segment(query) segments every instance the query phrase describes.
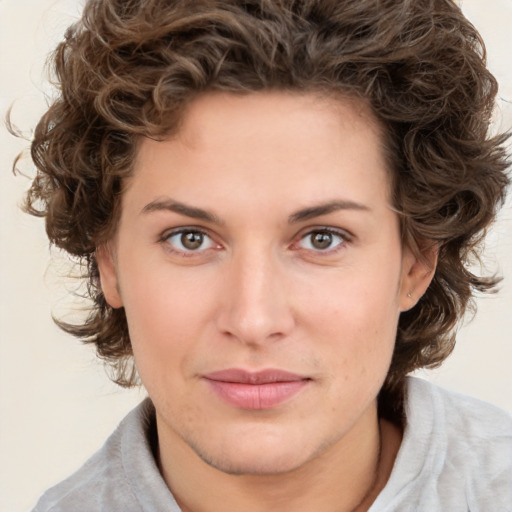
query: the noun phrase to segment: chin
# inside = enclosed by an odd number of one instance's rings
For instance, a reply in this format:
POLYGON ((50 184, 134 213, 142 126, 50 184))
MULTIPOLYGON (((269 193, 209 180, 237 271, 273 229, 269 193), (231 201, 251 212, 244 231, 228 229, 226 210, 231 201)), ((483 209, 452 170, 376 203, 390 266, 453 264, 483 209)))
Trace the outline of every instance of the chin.
POLYGON ((211 467, 224 473, 232 475, 268 476, 288 473, 292 472, 302 466, 307 461, 303 460, 297 460, 296 456, 292 459, 289 457, 266 453, 263 449, 258 449, 258 454, 253 457, 230 457, 223 454, 219 456, 211 456, 200 452, 196 452, 201 459, 211 467))
POLYGON ((236 475, 276 475, 291 472, 299 468, 314 456, 303 443, 296 443, 289 439, 285 442, 286 436, 281 435, 270 439, 257 436, 235 443, 229 440, 215 445, 206 446, 193 443, 188 443, 193 451, 209 466, 227 474, 236 475), (303 450, 297 451, 297 446, 303 446, 303 450))

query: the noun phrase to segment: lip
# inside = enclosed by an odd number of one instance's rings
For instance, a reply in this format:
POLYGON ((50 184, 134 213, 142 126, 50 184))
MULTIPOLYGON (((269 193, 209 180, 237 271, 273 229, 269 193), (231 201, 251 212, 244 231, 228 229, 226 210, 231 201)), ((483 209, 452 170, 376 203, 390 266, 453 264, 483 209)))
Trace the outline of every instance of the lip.
POLYGON ((239 408, 255 410, 269 409, 277 406, 292 398, 311 382, 311 379, 306 377, 278 369, 266 369, 255 373, 240 369, 227 369, 203 375, 203 378, 214 392, 225 401, 234 406, 239 408))

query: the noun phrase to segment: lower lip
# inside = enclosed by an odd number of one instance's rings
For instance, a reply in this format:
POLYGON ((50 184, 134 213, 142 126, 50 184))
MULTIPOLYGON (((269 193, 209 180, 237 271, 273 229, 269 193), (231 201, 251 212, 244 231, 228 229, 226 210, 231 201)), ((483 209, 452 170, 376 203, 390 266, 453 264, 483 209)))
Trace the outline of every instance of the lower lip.
POLYGON ((277 406, 285 402, 290 399, 302 390, 310 381, 303 380, 267 383, 265 384, 247 384, 206 379, 212 390, 225 401, 239 408, 256 410, 269 409, 277 406))

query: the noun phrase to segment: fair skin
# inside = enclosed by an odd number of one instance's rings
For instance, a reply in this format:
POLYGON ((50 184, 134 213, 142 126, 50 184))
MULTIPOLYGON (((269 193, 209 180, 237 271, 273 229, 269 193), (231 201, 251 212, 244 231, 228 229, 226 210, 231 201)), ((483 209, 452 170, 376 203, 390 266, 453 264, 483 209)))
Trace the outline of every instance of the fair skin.
POLYGON ((389 367, 400 313, 412 307, 427 287, 433 274, 430 266, 402 247, 398 219, 390 206, 389 174, 382 150, 380 129, 363 102, 341 98, 321 98, 313 94, 267 92, 244 95, 209 93, 191 103, 177 134, 163 141, 142 139, 132 175, 123 194, 121 218, 115 237, 97 252, 102 285, 107 300, 114 308, 125 307, 137 370, 156 408, 160 467, 164 478, 184 511, 366 511, 388 478, 401 440, 399 428, 378 419, 376 399, 389 367))

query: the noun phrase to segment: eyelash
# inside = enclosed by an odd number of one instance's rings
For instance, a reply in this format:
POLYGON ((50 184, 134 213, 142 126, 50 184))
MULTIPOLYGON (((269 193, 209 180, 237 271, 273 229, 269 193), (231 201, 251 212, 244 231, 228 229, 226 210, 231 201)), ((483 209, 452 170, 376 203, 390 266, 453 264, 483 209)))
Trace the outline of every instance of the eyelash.
POLYGON ((340 242, 333 247, 329 247, 325 249, 320 249, 316 248, 306 249, 305 250, 314 252, 319 254, 328 255, 334 254, 343 249, 346 245, 352 241, 352 237, 345 231, 328 227, 319 227, 314 229, 309 228, 307 232, 298 239, 299 240, 292 245, 297 245, 301 242, 314 235, 319 234, 325 235, 326 234, 340 239, 340 242))
MULTIPOLYGON (((159 240, 160 243, 165 244, 166 250, 178 254, 183 257, 193 257, 203 253, 211 249, 217 249, 221 247, 213 239, 203 228, 189 227, 182 227, 163 233, 159 240), (184 235, 187 234, 198 234, 202 236, 201 245, 208 239, 210 240, 210 246, 203 249, 196 250, 187 248, 179 249, 175 248, 170 241, 171 238, 184 235)), ((352 241, 352 237, 345 231, 328 227, 318 227, 316 228, 309 228, 307 232, 299 236, 291 245, 292 248, 298 248, 295 250, 300 250, 299 244, 307 238, 317 234, 327 234, 331 236, 339 238, 340 242, 333 248, 329 247, 325 249, 311 248, 302 248, 303 250, 317 254, 326 255, 334 254, 343 249, 346 245, 352 241)))
POLYGON ((204 241, 209 239, 211 246, 218 246, 216 248, 220 247, 204 229, 192 227, 182 227, 164 233, 159 240, 162 244, 165 244, 166 250, 180 255, 184 257, 193 257, 209 249, 213 249, 214 247, 208 247, 204 249, 196 250, 184 248, 180 249, 174 248, 170 241, 173 237, 182 236, 186 234, 197 234, 203 237, 201 245, 205 242, 204 241))

